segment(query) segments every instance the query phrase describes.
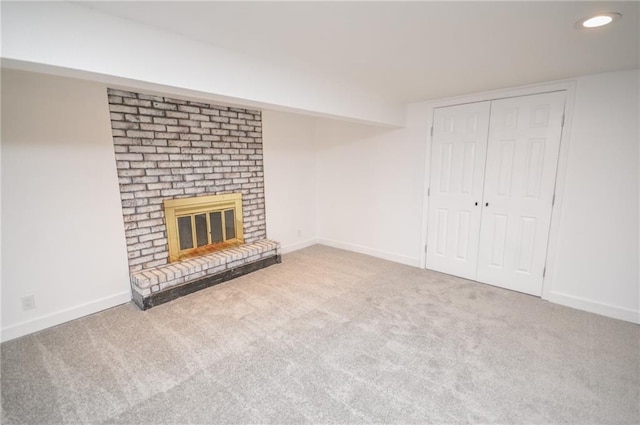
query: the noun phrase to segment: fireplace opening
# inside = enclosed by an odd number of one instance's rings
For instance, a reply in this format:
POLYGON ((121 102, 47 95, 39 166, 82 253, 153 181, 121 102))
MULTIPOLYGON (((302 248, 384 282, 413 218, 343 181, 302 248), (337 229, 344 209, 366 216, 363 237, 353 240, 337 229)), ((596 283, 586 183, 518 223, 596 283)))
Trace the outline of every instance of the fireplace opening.
POLYGON ((240 245, 243 241, 243 231, 242 194, 231 194, 203 196, 199 197, 165 200, 164 204, 169 252, 169 261, 173 262, 240 245))

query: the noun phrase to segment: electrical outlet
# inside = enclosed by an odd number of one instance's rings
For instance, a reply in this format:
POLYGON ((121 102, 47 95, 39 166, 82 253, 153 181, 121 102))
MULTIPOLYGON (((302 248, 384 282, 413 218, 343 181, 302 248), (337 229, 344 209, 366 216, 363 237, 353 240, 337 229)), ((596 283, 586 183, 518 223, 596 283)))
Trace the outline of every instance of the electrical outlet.
POLYGON ((22 306, 23 311, 31 310, 36 308, 35 301, 35 296, 33 295, 29 295, 21 298, 22 306))

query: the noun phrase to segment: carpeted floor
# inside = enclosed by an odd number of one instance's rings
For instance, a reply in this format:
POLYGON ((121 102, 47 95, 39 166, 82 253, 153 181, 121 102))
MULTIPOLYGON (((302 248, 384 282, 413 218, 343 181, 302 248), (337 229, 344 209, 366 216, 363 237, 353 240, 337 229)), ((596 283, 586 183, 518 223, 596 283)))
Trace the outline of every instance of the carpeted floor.
POLYGON ((127 304, 1 345, 2 423, 113 423, 142 424, 187 423, 502 423, 637 424, 640 420, 640 326, 554 305, 534 297, 328 247, 316 246, 284 256, 283 263, 143 312, 127 304))

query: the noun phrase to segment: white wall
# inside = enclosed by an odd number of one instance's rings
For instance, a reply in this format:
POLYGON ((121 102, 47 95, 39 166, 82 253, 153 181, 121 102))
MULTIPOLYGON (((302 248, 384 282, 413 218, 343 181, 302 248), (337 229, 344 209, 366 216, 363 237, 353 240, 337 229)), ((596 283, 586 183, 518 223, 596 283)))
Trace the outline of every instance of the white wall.
POLYGON ((639 72, 636 70, 603 74, 578 78, 566 176, 561 215, 557 254, 548 298, 552 301, 640 323, 640 308, 639 187, 640 183, 639 166, 640 127, 639 116, 639 72))
MULTIPOLYGON (((2 340, 6 340, 127 301, 130 297, 124 236, 105 91, 101 84, 21 72, 2 70, 2 340), (23 312, 19 298, 35 294, 37 309, 23 312), (93 214, 99 226, 90 226, 87 215, 93 214), (71 251, 78 244, 85 249, 71 251)), ((417 266, 422 250, 422 211, 427 165, 429 108, 423 103, 408 106, 406 128, 396 130, 271 111, 264 111, 265 180, 268 236, 281 242, 288 251, 302 247, 315 241, 417 266)), ((639 283, 639 200, 638 70, 579 78, 562 202, 558 247, 554 255, 548 298, 552 301, 632 321, 638 321, 639 283)))
POLYGON ((105 87, 99 84, 23 72, 2 70, 2 272, 2 340, 10 339, 126 302, 130 297, 125 241, 105 87), (22 311, 21 297, 35 295, 36 309, 22 311))
POLYGON ((316 243, 317 234, 316 221, 317 216, 315 154, 315 118, 299 115, 265 110, 262 115, 263 123, 263 145, 265 184, 267 237, 280 242, 284 253, 311 245, 316 243))
POLYGON ((325 75, 314 75, 278 66, 173 33, 103 13, 81 5, 64 2, 2 2, 2 50, 3 66, 97 80, 136 89, 160 91, 164 94, 195 97, 208 100, 233 102, 259 108, 295 109, 317 114, 335 116, 390 125, 402 125, 404 106, 383 99, 352 84, 330 79, 325 75))
MULTIPOLYGON (((638 70, 578 78, 574 112, 571 128, 563 190, 559 195, 560 220, 558 224, 557 246, 549 260, 544 298, 557 303, 629 321, 640 322, 639 223, 639 125, 638 70)), ((423 102, 408 106, 406 127, 397 131, 330 120, 319 120, 316 141, 318 164, 318 236, 321 243, 365 253, 411 265, 418 265, 423 248, 421 223, 422 201, 425 197, 425 174, 428 168, 428 123, 433 103, 423 102)), ((458 98, 460 102, 476 100, 491 93, 458 98)), ((500 97, 514 91, 502 90, 493 96, 500 97)))
POLYGON ((319 241, 324 244, 364 253, 415 266, 419 264, 421 218, 424 171, 424 159, 426 151, 426 123, 421 109, 409 108, 407 114, 407 128, 395 130, 331 120, 319 120, 316 140, 318 164, 318 231, 319 241))

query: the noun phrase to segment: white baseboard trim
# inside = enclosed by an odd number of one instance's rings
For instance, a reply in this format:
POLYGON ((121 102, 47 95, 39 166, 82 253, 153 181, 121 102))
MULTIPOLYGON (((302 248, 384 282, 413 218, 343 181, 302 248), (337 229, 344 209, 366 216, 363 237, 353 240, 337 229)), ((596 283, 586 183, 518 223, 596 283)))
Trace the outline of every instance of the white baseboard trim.
POLYGON ((281 250, 282 254, 286 254, 295 251, 314 245, 318 243, 318 239, 317 238, 313 238, 304 241, 298 242, 281 247, 281 250))
POLYGON ((131 292, 128 291, 117 294, 76 306, 60 311, 2 328, 0 339, 3 342, 45 329, 54 326, 95 313, 110 308, 129 302, 131 299, 131 292))
POLYGON ((374 249, 354 244, 348 243, 322 238, 318 238, 316 243, 328 246, 355 252, 391 261, 415 267, 419 267, 419 258, 413 258, 389 252, 374 249))
POLYGON ((544 298, 548 301, 565 306, 593 313, 612 318, 630 322, 640 324, 640 311, 635 311, 631 309, 615 306, 559 292, 552 291, 544 298))

